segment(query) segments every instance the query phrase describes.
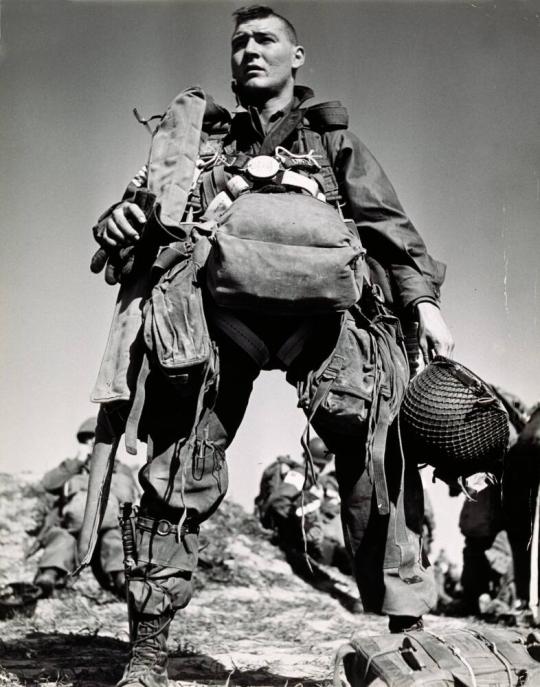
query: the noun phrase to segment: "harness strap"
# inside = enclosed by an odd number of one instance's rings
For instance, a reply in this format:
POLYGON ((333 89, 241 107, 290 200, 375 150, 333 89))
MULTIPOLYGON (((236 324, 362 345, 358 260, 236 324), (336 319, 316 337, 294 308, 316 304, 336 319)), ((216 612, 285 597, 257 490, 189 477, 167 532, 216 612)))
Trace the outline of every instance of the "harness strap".
POLYGON ((399 443, 399 451, 401 462, 401 467, 400 488, 396 505, 395 524, 395 533, 394 535, 396 544, 400 550, 400 565, 398 571, 400 578, 410 584, 422 581, 419 569, 419 552, 416 544, 410 541, 409 533, 406 526, 405 501, 405 459, 401 441, 399 419, 397 427, 399 443))
POLYGON ((218 193, 218 191, 214 182, 214 178, 211 172, 206 172, 208 173, 201 174, 200 178, 205 202, 207 208, 212 201, 218 193))
POLYGON ((270 358, 270 354, 266 345, 253 331, 238 318, 229 311, 221 308, 213 307, 207 309, 212 321, 221 331, 227 335, 249 355, 257 365, 261 368, 267 363, 270 358))
POLYGON ((137 380, 133 401, 126 424, 125 433, 125 441, 126 451, 132 455, 137 455, 137 445, 138 429, 145 402, 146 388, 146 383, 150 370, 150 366, 147 353, 145 353, 142 360, 137 380))
POLYGON ((384 515, 388 515, 390 511, 389 497, 385 469, 385 458, 388 433, 390 422, 390 411, 388 402, 380 396, 380 391, 379 394, 377 416, 377 421, 370 449, 370 456, 373 473, 373 480, 378 510, 379 514, 384 515))
POLYGON ((366 455, 366 469, 374 486, 378 511, 382 515, 389 515, 390 507, 385 468, 385 459, 386 445, 390 420, 390 408, 387 400, 382 397, 382 382, 383 372, 379 352, 378 339, 373 332, 375 325, 371 326, 370 337, 374 368, 374 379, 371 404, 368 420, 368 426, 365 449, 366 455))
POLYGON ((312 129, 302 126, 299 130, 299 139, 301 148, 305 148, 302 152, 307 153, 311 150, 315 150, 315 154, 319 159, 317 160, 321 168, 319 174, 321 178, 321 182, 327 202, 333 203, 338 202, 341 198, 337 181, 331 164, 320 134, 312 129))
POLYGON ((283 144, 286 140, 297 128, 303 117, 303 110, 298 109, 290 112, 290 114, 283 118, 277 126, 268 134, 263 143, 260 150, 259 155, 273 155, 276 147, 283 144))
POLYGON ((315 324, 311 321, 306 321, 300 326, 295 331, 285 342, 276 353, 276 358, 282 362, 287 369, 290 366, 294 359, 299 355, 308 339, 315 330, 315 324))
POLYGON ((211 172, 214 186, 217 192, 218 193, 226 189, 227 181, 227 177, 225 173, 225 166, 222 164, 218 164, 213 167, 211 172))

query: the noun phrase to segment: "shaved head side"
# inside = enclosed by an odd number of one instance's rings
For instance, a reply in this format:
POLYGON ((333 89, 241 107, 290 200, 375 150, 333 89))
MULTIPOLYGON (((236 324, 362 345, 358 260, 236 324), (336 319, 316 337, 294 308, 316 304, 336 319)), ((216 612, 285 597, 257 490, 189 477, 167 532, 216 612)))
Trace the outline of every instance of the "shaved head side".
POLYGON ((246 7, 242 7, 233 12, 233 17, 235 24, 235 30, 240 25, 246 22, 256 19, 261 19, 269 17, 274 17, 280 20, 283 25, 288 37, 293 45, 298 45, 298 38, 296 30, 289 20, 277 13, 270 7, 263 5, 251 5, 246 7))

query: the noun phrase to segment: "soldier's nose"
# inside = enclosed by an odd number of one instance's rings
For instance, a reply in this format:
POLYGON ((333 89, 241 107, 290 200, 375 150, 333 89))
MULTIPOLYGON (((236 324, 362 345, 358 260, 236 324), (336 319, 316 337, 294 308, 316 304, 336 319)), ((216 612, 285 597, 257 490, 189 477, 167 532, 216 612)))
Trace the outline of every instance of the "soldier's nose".
POLYGON ((256 40, 252 37, 251 37, 246 44, 245 49, 245 53, 248 54, 259 54, 260 50, 259 51, 259 46, 256 40))

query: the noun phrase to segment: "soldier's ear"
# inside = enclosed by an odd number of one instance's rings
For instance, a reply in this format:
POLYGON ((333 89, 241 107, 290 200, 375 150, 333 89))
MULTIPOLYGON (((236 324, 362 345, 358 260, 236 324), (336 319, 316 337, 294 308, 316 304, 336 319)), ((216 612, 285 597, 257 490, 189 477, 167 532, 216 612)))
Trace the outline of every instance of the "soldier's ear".
POLYGON ((292 70, 296 70, 304 64, 305 60, 305 50, 303 46, 299 45, 295 46, 292 59, 292 70))

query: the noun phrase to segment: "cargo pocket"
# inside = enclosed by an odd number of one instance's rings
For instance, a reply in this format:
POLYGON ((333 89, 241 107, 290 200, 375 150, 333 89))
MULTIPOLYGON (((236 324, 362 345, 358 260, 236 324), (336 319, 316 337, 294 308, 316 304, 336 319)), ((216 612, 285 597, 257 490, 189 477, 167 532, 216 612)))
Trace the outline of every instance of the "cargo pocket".
POLYGON ((196 278, 196 269, 192 257, 186 257, 176 264, 164 275, 153 289, 149 308, 145 312, 145 342, 164 371, 173 376, 187 372, 192 368, 207 363, 210 357, 211 344, 205 317, 201 290, 196 278))
POLYGON ((310 420, 320 427, 336 433, 357 436, 364 435, 369 418, 375 387, 376 367, 373 352, 373 338, 368 330, 357 325, 351 314, 345 314, 336 346, 332 353, 319 369, 312 373, 298 385, 299 403, 310 420))

